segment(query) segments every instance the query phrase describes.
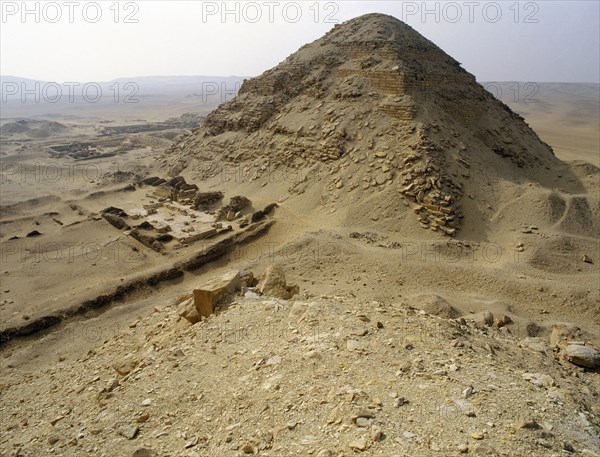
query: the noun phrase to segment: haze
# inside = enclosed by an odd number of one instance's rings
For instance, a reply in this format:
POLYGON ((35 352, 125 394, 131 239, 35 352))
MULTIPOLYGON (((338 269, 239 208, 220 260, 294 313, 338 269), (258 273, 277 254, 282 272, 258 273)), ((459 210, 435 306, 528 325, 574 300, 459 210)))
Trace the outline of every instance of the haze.
POLYGON ((208 2, 180 1, 158 2, 21 2, 3 1, 2 5, 1 50, 1 74, 53 81, 106 81, 114 78, 153 75, 257 75, 277 64, 304 44, 313 41, 338 23, 368 12, 384 12, 403 20, 457 59, 481 81, 599 82, 599 2, 350 2, 208 2))

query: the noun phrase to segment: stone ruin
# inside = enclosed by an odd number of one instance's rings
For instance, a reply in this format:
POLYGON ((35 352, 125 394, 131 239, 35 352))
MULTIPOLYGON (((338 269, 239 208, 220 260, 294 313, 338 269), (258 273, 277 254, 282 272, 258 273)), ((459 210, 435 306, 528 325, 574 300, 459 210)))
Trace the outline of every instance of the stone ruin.
POLYGON ((137 184, 152 188, 152 196, 157 199, 146 204, 141 208, 133 208, 125 210, 111 206, 102 211, 101 216, 116 229, 121 230, 147 247, 157 252, 165 252, 167 243, 175 241, 184 246, 199 240, 207 239, 235 229, 229 222, 236 222, 239 229, 243 229, 249 225, 265 218, 278 205, 272 204, 261 210, 254 211, 250 200, 242 195, 233 196, 227 205, 219 204, 224 198, 223 192, 201 192, 196 184, 188 184, 183 177, 179 176, 168 180, 157 177, 150 177, 142 180, 137 184))

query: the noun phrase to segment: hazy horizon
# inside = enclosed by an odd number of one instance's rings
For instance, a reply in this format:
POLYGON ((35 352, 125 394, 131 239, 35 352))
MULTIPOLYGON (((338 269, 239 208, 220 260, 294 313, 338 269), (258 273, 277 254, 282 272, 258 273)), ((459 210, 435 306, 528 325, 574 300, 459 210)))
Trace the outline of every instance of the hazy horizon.
POLYGON ((352 2, 194 2, 190 1, 156 2, 147 1, 106 3, 83 2, 77 7, 70 7, 68 2, 3 2, 2 7, 2 25, 0 33, 1 75, 48 81, 109 81, 120 78, 210 76, 253 77, 278 64, 305 44, 319 38, 336 24, 369 12, 387 13, 403 20, 456 59, 481 82, 533 81, 543 83, 598 83, 600 79, 600 44, 599 25, 600 7, 598 2, 352 2))
MULTIPOLYGON (((135 80, 147 78, 149 79, 156 78, 221 78, 225 79, 228 78, 237 79, 252 78, 260 75, 212 75, 190 74, 158 74, 156 75, 139 75, 133 76, 129 75, 121 76, 107 80, 97 80, 92 82, 101 84, 108 83, 119 80, 135 80)), ((507 80, 478 80, 476 81, 481 84, 486 83, 496 83, 500 84, 532 82, 542 84, 561 84, 584 85, 600 85, 600 81, 588 82, 590 81, 540 81, 518 80, 513 79, 507 80)), ((25 77, 21 75, 4 74, 0 74, 0 78, 15 78, 34 81, 64 84, 71 82, 83 83, 87 80, 74 80, 73 78, 62 80, 41 79, 25 77)))

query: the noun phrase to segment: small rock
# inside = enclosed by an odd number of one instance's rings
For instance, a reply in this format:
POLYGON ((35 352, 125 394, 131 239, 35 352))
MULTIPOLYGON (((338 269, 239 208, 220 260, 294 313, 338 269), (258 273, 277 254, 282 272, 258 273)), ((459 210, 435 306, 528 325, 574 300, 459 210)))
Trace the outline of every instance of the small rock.
POLYGON ((297 285, 288 285, 286 282, 285 274, 280 266, 276 264, 272 264, 263 275, 257 287, 257 289, 261 294, 283 299, 291 299, 295 294, 299 293, 299 289, 297 285))
POLYGON ((297 426, 297 422, 295 421, 288 421, 286 424, 286 428, 287 426, 288 430, 292 430, 297 426))
POLYGON ((358 351, 363 349, 363 344, 360 342, 356 340, 347 340, 346 345, 347 350, 352 351, 358 351))
POLYGON ((254 454, 254 448, 251 443, 247 443, 242 446, 242 451, 246 454, 254 454))
POLYGON ((358 439, 353 440, 349 443, 349 447, 353 450, 363 451, 367 449, 367 442, 365 438, 360 438, 358 439))
POLYGON ((512 319, 509 316, 502 314, 498 315, 495 319, 494 324, 497 328, 500 328, 512 323, 512 319))
POLYGON ((50 420, 50 424, 53 426, 57 425, 55 424, 57 423, 65 417, 63 416, 58 416, 50 420))
POLYGON ((535 420, 531 419, 520 419, 516 424, 516 428, 519 429, 526 429, 533 430, 540 429, 541 427, 535 420))
POLYGON ((146 448, 139 448, 134 452, 132 457, 157 457, 157 453, 153 450, 146 448))
POLYGON ((377 184, 380 185, 384 184, 387 180, 386 176, 385 175, 380 173, 381 174, 377 174, 375 178, 377 184))
POLYGON ((149 419, 150 415, 147 413, 142 413, 141 415, 137 417, 136 422, 139 423, 143 423, 147 421, 149 419))
POLYGON ((519 342, 519 347, 526 347, 536 352, 543 354, 548 355, 551 351, 547 344, 545 340, 537 337, 527 337, 519 342))
POLYGON ((463 444, 459 444, 457 447, 457 451, 460 453, 467 453, 469 448, 468 447, 467 445, 463 444))
POLYGON ((148 398, 144 400, 141 403, 142 406, 148 406, 152 405, 152 399, 148 398))
POLYGON ((137 367, 138 363, 135 359, 124 359, 113 363, 112 367, 117 371, 117 373, 123 376, 127 375, 137 367))
POLYGON ((488 457, 496 457, 501 454, 499 454, 493 447, 484 443, 482 443, 477 445, 470 451, 474 455, 488 457))
POLYGON ((577 340, 580 334, 580 328, 573 324, 567 323, 560 323, 554 325, 550 336, 550 344, 552 347, 561 348, 566 346, 570 343, 568 342, 577 340))
POLYGON ((428 314, 448 319, 454 319, 460 317, 462 313, 442 297, 434 294, 425 294, 417 297, 417 306, 428 314))
POLYGON ((197 435, 186 442, 184 446, 187 449, 193 447, 197 445, 199 440, 197 435))
POLYGON ((115 378, 113 378, 108 381, 106 389, 107 392, 111 392, 121 385, 120 384, 119 381, 115 378))
POLYGON ((410 402, 403 397, 400 397, 396 399, 395 406, 396 407, 398 408, 410 402))
POLYGON ((277 365, 277 364, 281 363, 282 359, 282 357, 278 355, 276 355, 271 357, 265 362, 265 366, 277 365))
POLYGON ((490 312, 480 312, 478 313, 472 314, 465 316, 465 320, 473 322, 476 326, 483 327, 491 327, 494 322, 494 315, 490 312))
POLYGON ((584 254, 582 257, 582 261, 586 263, 592 264, 593 263, 592 259, 588 256, 584 254))
POLYGON ((574 364, 589 368, 596 368, 600 367, 600 352, 596 349, 590 346, 585 346, 577 344, 570 344, 564 348, 564 355, 565 359, 574 364))
POLYGON ((378 427, 374 427, 371 432, 371 436, 372 440, 376 442, 378 441, 382 441, 385 439, 385 435, 382 430, 378 427))
POLYGON ((358 417, 355 422, 358 427, 367 427, 370 425, 371 421, 372 420, 362 417, 358 417))
POLYGON ((119 434, 130 440, 134 439, 139 431, 139 427, 134 425, 126 425, 128 426, 124 426, 119 429, 119 434))
POLYGON ((374 412, 368 409, 364 408, 358 411, 352 418, 354 422, 356 422, 358 418, 372 419, 376 418, 374 412))
POLYGON ((201 321, 201 316, 196 307, 194 301, 194 297, 188 299, 183 302, 178 306, 177 311, 178 315, 184 318, 192 324, 192 325, 197 323, 201 321))
POLYGON ((548 388, 554 386, 555 382, 553 378, 548 375, 544 374, 536 373, 523 373, 522 378, 529 381, 535 385, 539 387, 544 387, 548 388))

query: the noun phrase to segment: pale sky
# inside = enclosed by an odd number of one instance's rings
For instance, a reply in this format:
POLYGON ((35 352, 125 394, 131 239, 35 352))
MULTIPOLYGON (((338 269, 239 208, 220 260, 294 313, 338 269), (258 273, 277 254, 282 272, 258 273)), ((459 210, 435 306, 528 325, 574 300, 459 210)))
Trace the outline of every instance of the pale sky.
POLYGON ((33 1, 27 2, 1 0, 2 18, 0 24, 0 74, 52 81, 105 81, 120 77, 167 75, 255 76, 279 63, 303 45, 318 38, 338 23, 371 11, 390 14, 406 22, 463 64, 480 81, 600 82, 600 1, 467 1, 445 2, 397 1, 298 1, 233 2, 173 1, 33 1))

